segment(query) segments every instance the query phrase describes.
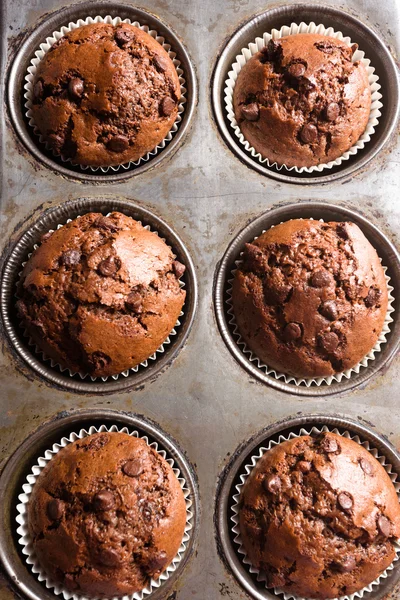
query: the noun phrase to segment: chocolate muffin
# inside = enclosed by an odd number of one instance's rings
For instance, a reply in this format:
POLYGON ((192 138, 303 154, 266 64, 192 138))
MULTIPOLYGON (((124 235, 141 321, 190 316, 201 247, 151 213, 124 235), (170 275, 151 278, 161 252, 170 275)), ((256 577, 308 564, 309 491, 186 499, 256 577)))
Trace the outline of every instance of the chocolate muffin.
POLYGON ((382 330, 388 306, 388 291, 383 269, 376 252, 356 224, 347 222, 329 222, 295 219, 271 228, 250 244, 246 244, 241 263, 235 274, 232 295, 233 311, 240 334, 252 352, 269 367, 296 377, 325 377, 352 368, 374 347, 382 330))
POLYGON ((114 212, 107 216, 97 213, 90 213, 75 219, 53 233, 46 233, 39 248, 35 250, 23 269, 18 288, 18 313, 31 338, 46 355, 74 372, 88 373, 96 377, 104 377, 122 372, 139 364, 152 355, 166 339, 175 325, 185 300, 185 293, 178 282, 186 267, 175 259, 172 251, 157 234, 149 231, 138 222, 118 212, 114 212))
POLYGON ((376 579, 392 562, 395 557, 394 541, 400 536, 400 505, 394 486, 384 468, 369 452, 356 442, 328 432, 317 438, 304 436, 281 443, 265 453, 252 471, 243 488, 240 501, 240 529, 243 545, 252 565, 266 573, 268 587, 277 587, 298 597, 321 599, 337 598, 360 590, 376 579))
POLYGON ((296 34, 272 41, 246 63, 239 73, 233 94, 233 103, 235 116, 244 137, 262 156, 272 162, 290 167, 309 167, 335 160, 352 147, 364 132, 370 116, 371 96, 367 71, 361 62, 352 62, 352 56, 357 46, 350 47, 337 39, 315 34, 296 34))
POLYGON ((120 165, 129 161, 136 161, 154 149, 166 136, 177 117, 180 94, 180 83, 175 67, 168 54, 154 38, 135 26, 125 23, 115 26, 102 22, 80 27, 68 33, 55 43, 39 63, 33 84, 32 118, 44 139, 56 153, 81 165, 100 166, 120 165))
POLYGON ((37 559, 47 575, 71 592, 92 597, 112 597, 132 594, 144 588, 152 577, 157 578, 168 566, 176 555, 182 541, 186 520, 186 508, 183 492, 176 477, 168 463, 142 440, 123 433, 99 433, 69 444, 53 457, 37 479, 28 504, 28 525, 37 559))

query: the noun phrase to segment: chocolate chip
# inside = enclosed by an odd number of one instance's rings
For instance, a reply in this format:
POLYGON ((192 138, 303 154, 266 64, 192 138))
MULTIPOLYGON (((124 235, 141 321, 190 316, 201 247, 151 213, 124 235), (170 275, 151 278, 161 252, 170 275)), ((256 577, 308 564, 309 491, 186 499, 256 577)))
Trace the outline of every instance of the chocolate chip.
POLYGON ((167 71, 169 64, 169 62, 166 57, 162 56, 158 56, 157 54, 153 56, 153 61, 158 71, 163 72, 167 71))
POLYGON ((308 461, 300 461, 297 463, 297 467, 302 473, 306 473, 310 472, 312 466, 310 462, 308 461))
POLYGON ((341 492, 338 496, 338 503, 341 508, 346 511, 350 510, 353 506, 353 499, 351 495, 349 493, 345 492, 341 492))
POLYGON ((80 99, 82 96, 84 92, 84 83, 82 79, 78 78, 74 78, 69 81, 68 88, 68 92, 70 96, 74 99, 80 99))
POLYGON ((306 70, 305 64, 301 63, 292 63, 288 68, 288 73, 293 77, 297 79, 301 77, 305 74, 306 70))
POLYGON ((80 262, 81 254, 79 251, 75 250, 69 250, 64 252, 63 252, 60 258, 60 263, 65 266, 72 266, 77 264, 80 262))
POLYGON ((93 450, 96 451, 100 449, 109 443, 110 439, 109 435, 105 433, 100 434, 96 435, 86 438, 86 443, 83 447, 85 451, 93 450))
POLYGON ((356 562, 355 558, 351 556, 347 556, 342 559, 341 562, 336 563, 338 570, 343 573, 348 573, 352 572, 355 568, 356 566, 356 562))
POLYGON ((373 475, 374 471, 372 464, 366 459, 364 458, 363 457, 360 461, 360 466, 364 473, 370 476, 373 475))
POLYGON ((265 271, 268 265, 267 258, 263 254, 260 248, 257 245, 245 243, 245 249, 243 257, 244 263, 244 267, 246 270, 253 271, 257 273, 261 273, 265 271))
POLYGON ((380 290, 376 288, 371 288, 368 293, 364 301, 367 308, 370 308, 378 304, 379 301, 381 296, 381 290, 380 290))
POLYGON ((333 332, 326 332, 321 335, 319 339, 319 342, 322 348, 328 353, 333 353, 337 348, 339 344, 339 340, 338 335, 333 332))
POLYGON ((104 566, 113 567, 119 566, 121 562, 121 557, 119 553, 114 549, 110 548, 102 547, 99 552, 99 559, 100 563, 104 565, 104 566))
POLYGON ((265 60, 272 61, 280 57, 282 53, 282 49, 281 44, 278 40, 271 39, 268 43, 266 47, 261 50, 261 62, 264 62, 265 60))
POLYGON ((302 334, 302 331, 300 326, 296 323, 288 323, 285 327, 283 333, 283 339, 288 342, 293 341, 300 338, 302 334))
POLYGON ((310 282, 311 286, 319 288, 326 287, 332 282, 332 278, 331 274, 327 271, 323 270, 319 270, 314 272, 311 278, 310 282))
POLYGON ((116 135, 109 140, 107 144, 107 148, 114 152, 123 152, 129 148, 129 139, 126 137, 122 135, 116 135))
POLYGON ((314 143, 316 140, 318 135, 318 131, 315 125, 314 125, 310 123, 305 125, 304 125, 300 133, 301 140, 305 143, 310 144, 314 143))
POLYGON ((55 151, 60 153, 62 149, 64 144, 65 138, 57 134, 50 134, 47 136, 47 140, 55 151))
POLYGON ((174 270, 175 275, 178 279, 183 276, 184 273, 186 269, 186 266, 178 261, 173 261, 172 266, 173 272, 174 270))
POLYGON ((321 448, 327 453, 336 453, 339 448, 338 444, 335 438, 328 436, 324 436, 321 441, 321 448))
POLYGON ((138 292, 136 291, 132 291, 128 296, 125 302, 126 306, 131 310, 139 315, 142 311, 142 307, 143 299, 142 295, 138 292))
POLYGON ((259 118, 259 108, 258 103, 254 102, 249 104, 241 106, 241 114, 244 119, 248 121, 257 121, 259 118))
POLYGON ((283 285, 268 286, 268 281, 264 288, 264 293, 266 302, 271 305, 280 304, 284 303, 287 299, 292 290, 292 286, 281 284, 283 285))
POLYGON ((57 499, 53 499, 48 502, 47 507, 47 515, 51 521, 55 521, 59 520, 63 517, 65 509, 64 504, 61 500, 57 499))
POLYGON ((149 559, 148 564, 148 568, 149 572, 154 573, 161 570, 166 566, 167 562, 167 554, 164 550, 160 551, 149 559))
POLYGON ((351 45, 352 54, 354 54, 358 49, 358 45, 359 44, 355 43, 351 45))
POLYGON ((100 350, 89 355, 87 358, 89 364, 92 369, 98 371, 103 369, 107 367, 111 362, 111 358, 100 350))
POLYGON ((35 100, 40 100, 43 94, 43 82, 40 80, 39 80, 34 84, 33 91, 33 95, 35 100))
POLYGON ((114 38, 118 45, 124 45, 133 39, 134 39, 134 36, 132 32, 120 27, 115 30, 114 38))
POLYGON ((349 239, 349 235, 347 229, 347 224, 345 223, 338 223, 336 227, 336 232, 338 236, 345 240, 349 239))
POLYGON ((115 499, 113 493, 107 490, 101 490, 94 496, 93 503, 94 507, 96 511, 104 511, 112 509, 115 505, 115 499))
POLYGON ((137 477, 141 474, 142 474, 144 470, 141 461, 138 459, 132 459, 124 464, 122 468, 123 473, 129 477, 137 477))
POLYGON ((337 307, 336 302, 332 300, 327 300, 329 301, 326 301, 321 305, 320 312, 324 317, 331 321, 337 320, 338 316, 338 311, 337 307))
POLYGON ((171 97, 167 96, 162 99, 162 100, 159 107, 160 113, 163 116, 169 117, 174 111, 176 106, 175 102, 171 97))
POLYGON ((334 102, 331 102, 326 106, 325 111, 325 115, 327 120, 332 122, 336 120, 338 117, 340 113, 340 108, 338 104, 334 102))
POLYGON ((94 225, 101 229, 104 229, 110 231, 117 231, 119 230, 119 226, 114 223, 109 217, 106 217, 102 215, 101 215, 95 220, 94 225))
POLYGON ((273 494, 277 494, 280 492, 282 484, 280 477, 276 475, 272 475, 264 478, 263 482, 263 486, 265 490, 273 494))
POLYGON ((378 518, 377 524, 378 530, 381 535, 387 538, 391 536, 392 531, 391 522, 386 516, 382 515, 378 518))
POLYGON ((111 256, 109 256, 109 257, 100 262, 97 268, 100 274, 106 277, 111 277, 115 275, 118 270, 118 266, 117 262, 115 258, 111 256))
POLYGON ((302 92, 308 92, 314 89, 315 88, 315 84, 307 78, 305 77, 303 77, 300 81, 300 87, 302 92))

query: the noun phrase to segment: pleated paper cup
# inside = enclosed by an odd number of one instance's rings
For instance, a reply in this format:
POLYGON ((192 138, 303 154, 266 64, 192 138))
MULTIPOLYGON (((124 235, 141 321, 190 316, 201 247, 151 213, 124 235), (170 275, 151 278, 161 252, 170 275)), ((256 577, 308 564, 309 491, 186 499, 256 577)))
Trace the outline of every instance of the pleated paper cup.
POLYGON ((162 36, 158 34, 156 30, 151 30, 147 25, 141 25, 138 21, 133 22, 129 19, 113 18, 109 14, 105 17, 98 16, 94 18, 88 17, 84 20, 80 19, 76 22, 69 24, 56 31, 41 44, 30 63, 25 78, 24 90, 26 116, 30 125, 40 141, 48 151, 65 163, 69 163, 73 166, 78 166, 83 170, 106 173, 110 170, 116 172, 122 169, 126 170, 134 166, 147 162, 161 151, 172 138, 177 131, 185 108, 186 101, 186 82, 180 61, 176 58, 176 54, 162 36), (47 143, 37 127, 34 120, 32 111, 33 95, 33 84, 39 63, 55 43, 71 31, 83 26, 96 23, 104 23, 116 26, 122 23, 128 23, 147 33, 152 37, 166 50, 176 69, 180 84, 181 97, 179 101, 177 118, 167 135, 155 148, 136 161, 131 161, 121 165, 107 167, 97 167, 79 164, 69 158, 65 158, 55 152, 51 146, 47 143))
POLYGON ((349 46, 353 45, 351 39, 339 31, 335 31, 332 27, 326 28, 321 24, 317 25, 313 22, 308 24, 301 21, 300 25, 293 23, 289 26, 285 26, 278 30, 274 29, 269 33, 264 33, 262 37, 257 38, 245 48, 242 48, 241 53, 236 56, 236 60, 232 65, 225 83, 224 95, 226 114, 235 135, 239 142, 251 155, 255 161, 280 170, 284 169, 290 172, 305 173, 319 172, 339 166, 353 156, 369 142, 378 124, 382 106, 380 88, 379 79, 364 52, 358 49, 354 53, 352 59, 353 63, 359 61, 366 67, 371 93, 371 108, 368 122, 364 132, 354 145, 341 156, 333 161, 309 167, 290 167, 283 164, 279 165, 262 156, 245 138, 241 131, 235 116, 233 106, 233 92, 239 73, 246 63, 258 52, 267 45, 271 39, 276 40, 286 36, 307 33, 317 34, 335 38, 349 46))
MULTIPOLYGON (((227 296, 226 303, 230 326, 237 344, 241 349, 244 355, 261 370, 277 379, 283 379, 285 383, 294 384, 298 386, 305 385, 306 387, 326 385, 330 385, 334 382, 340 383, 344 379, 349 379, 354 374, 358 374, 363 368, 367 368, 369 363, 375 360, 377 354, 381 351, 382 347, 387 341, 387 336, 390 332, 390 326, 393 321, 392 314, 395 310, 393 306, 394 298, 392 294, 394 289, 390 282, 390 278, 387 274, 387 266, 382 266, 385 276, 388 293, 388 306, 382 330, 375 345, 354 367, 327 377, 307 378, 299 378, 279 371, 268 366, 260 359, 256 355, 247 345, 242 337, 238 326, 235 317, 232 298, 233 284, 236 272, 243 262, 242 257, 243 253, 242 251, 239 258, 235 263, 235 267, 231 273, 231 277, 228 281, 227 296)), ((267 230, 263 230, 260 235, 262 235, 267 230)), ((259 236, 257 236, 253 241, 257 240, 259 236)))
MULTIPOLYGON (((250 560, 244 547, 239 525, 240 499, 242 491, 248 477, 262 456, 274 447, 286 441, 302 436, 317 436, 324 433, 330 432, 352 440, 365 448, 382 465, 389 476, 394 486, 400 503, 400 484, 398 480, 398 474, 393 471, 392 465, 387 462, 385 457, 379 454, 378 450, 370 446, 369 442, 361 440, 358 435, 354 435, 347 431, 342 433, 337 429, 330 429, 326 426, 320 427, 314 427, 310 430, 302 428, 298 434, 292 432, 287 436, 280 435, 277 442, 272 440, 264 447, 259 448, 258 453, 252 456, 244 467, 240 476, 240 482, 235 488, 236 492, 231 499, 231 509, 232 513, 231 520, 233 524, 232 531, 234 535, 234 541, 238 548, 238 552, 241 556, 243 564, 249 567, 249 572, 256 576, 257 581, 264 583, 267 588, 267 579, 266 574, 252 565, 250 560)), ((394 545, 396 556, 392 563, 379 577, 364 588, 352 594, 339 597, 333 600, 354 600, 362 598, 368 592, 374 591, 380 584, 383 580, 387 578, 393 569, 395 564, 400 557, 400 540, 396 540, 394 545)), ((302 597, 296 596, 289 592, 285 592, 282 588, 273 588, 275 595, 281 595, 286 600, 310 600, 302 597)))
MULTIPOLYGON (((132 373, 137 373, 140 367, 147 368, 151 362, 157 360, 158 356, 165 352, 165 347, 172 343, 171 338, 177 334, 177 329, 181 324, 180 318, 184 315, 184 311, 182 310, 177 321, 168 336, 155 352, 142 362, 135 366, 120 373, 104 377, 95 377, 87 373, 78 372, 72 370, 68 367, 62 365, 52 358, 48 356, 34 341, 25 327, 22 320, 19 321, 19 325, 23 332, 23 336, 27 339, 27 343, 32 349, 35 354, 40 356, 43 361, 49 362, 52 368, 57 368, 63 373, 67 372, 72 377, 78 375, 82 380, 89 379, 93 382, 100 381, 107 382, 109 379, 118 380, 120 376, 127 377, 132 373)), ((40 244, 35 244, 31 253, 28 254, 28 259, 20 265, 22 268, 18 275, 20 280, 22 275, 23 269, 31 257, 33 252, 39 248, 40 244)), ((159 236, 158 231, 151 229, 148 225, 143 227, 159 236)), ((180 288, 185 288, 185 283, 180 279, 178 279, 180 288)), ((57 224, 57 230, 62 228, 65 224, 57 224)), ((55 230, 51 229, 47 232, 52 234, 55 230)), ((14 298, 19 299, 18 293, 16 293, 14 298)), ((67 219, 66 224, 74 219, 67 219)), ((112 213, 107 213, 107 218, 112 213)), ((80 214, 75 218, 80 218, 80 214)), ((165 238, 160 238, 165 242, 165 238)), ((138 222, 142 225, 141 221, 138 222)))
POLYGON ((60 442, 53 445, 51 449, 46 450, 43 456, 38 459, 37 464, 33 466, 31 472, 27 477, 26 482, 22 487, 22 492, 18 497, 19 502, 17 506, 17 527, 18 541, 22 548, 22 553, 25 557, 26 562, 39 581, 44 583, 47 589, 52 590, 56 595, 60 595, 66 600, 100 600, 96 598, 89 598, 75 594, 63 588, 61 584, 54 581, 44 572, 36 556, 33 545, 33 541, 29 533, 27 518, 28 505, 33 488, 42 471, 57 453, 71 443, 96 433, 107 432, 115 432, 124 433, 140 439, 144 440, 149 447, 154 449, 171 467, 178 480, 184 495, 186 507, 186 523, 181 544, 176 555, 171 563, 158 579, 151 578, 146 587, 142 590, 133 594, 110 599, 111 600, 142 600, 151 595, 153 591, 157 589, 175 572, 185 553, 190 536, 190 532, 193 527, 192 523, 193 515, 191 511, 192 501, 190 497, 190 492, 185 481, 171 456, 170 458, 165 451, 159 448, 157 442, 150 442, 147 436, 141 436, 137 430, 131 431, 126 427, 120 428, 116 425, 110 426, 102 425, 98 427, 93 426, 87 429, 82 429, 78 432, 72 433, 67 437, 63 437, 60 442))

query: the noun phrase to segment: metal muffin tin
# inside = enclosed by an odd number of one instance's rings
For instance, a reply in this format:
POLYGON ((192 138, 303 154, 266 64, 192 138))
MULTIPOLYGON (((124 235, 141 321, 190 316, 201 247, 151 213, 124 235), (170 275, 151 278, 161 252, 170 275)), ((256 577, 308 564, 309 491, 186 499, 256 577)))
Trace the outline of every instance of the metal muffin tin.
POLYGON ((353 16, 339 9, 322 4, 299 3, 277 6, 258 14, 240 27, 229 40, 220 55, 214 69, 212 85, 212 101, 215 119, 224 139, 233 152, 246 164, 259 172, 284 182, 307 184, 328 182, 349 176, 366 165, 385 145, 395 130, 399 114, 399 86, 396 65, 390 53, 383 42, 372 29, 353 16), (371 139, 362 150, 341 165, 321 172, 306 173, 302 174, 262 164, 244 149, 236 137, 226 115, 224 96, 225 83, 228 72, 243 48, 258 37, 262 37, 263 33, 302 21, 320 23, 350 37, 353 43, 357 43, 375 68, 382 86, 383 102, 382 115, 371 139))
POLYGON ((80 198, 44 212, 36 222, 24 232, 6 260, 0 284, 1 296, 1 311, 5 330, 14 348, 33 370, 56 385, 80 393, 88 392, 101 394, 124 390, 140 385, 148 378, 152 377, 170 363, 185 343, 195 316, 197 301, 197 282, 193 262, 183 243, 168 225, 152 213, 136 204, 121 199, 109 198, 80 198), (106 382, 99 379, 93 381, 88 377, 82 380, 79 375, 70 376, 67 371, 61 372, 58 367, 51 367, 49 361, 43 361, 41 355, 34 353, 34 347, 28 345, 15 310, 15 300, 16 286, 22 264, 33 250, 34 245, 40 241, 42 235, 52 229, 56 229, 58 224, 65 224, 68 220, 89 212, 100 212, 106 214, 113 211, 119 211, 149 226, 163 238, 180 260, 187 268, 182 278, 185 285, 186 297, 183 309, 183 316, 179 318, 181 324, 176 327, 176 335, 170 336, 171 344, 165 344, 163 354, 157 354, 156 360, 148 360, 148 367, 140 366, 137 372, 130 371, 127 377, 121 375, 115 380, 110 377, 106 382))
MULTIPOLYGON (((100 409, 103 421, 110 407, 117 412, 109 418, 121 424, 134 413, 141 422, 139 428, 154 421, 180 444, 198 476, 201 499, 201 520, 192 559, 182 566, 170 586, 158 592, 157 600, 247 600, 252 597, 233 574, 221 545, 225 534, 217 535, 213 514, 222 497, 217 481, 230 473, 232 453, 255 439, 259 431, 287 419, 288 415, 325 414, 324 421, 342 415, 381 432, 400 449, 399 380, 400 355, 387 362, 379 371, 350 389, 338 386, 334 394, 298 395, 264 383, 235 359, 221 334, 214 309, 214 290, 219 264, 236 234, 257 218, 281 206, 298 203, 301 213, 307 204, 336 205, 363 216, 366 223, 373 223, 394 245, 400 241, 400 205, 398 201, 400 144, 393 136, 375 158, 337 181, 331 172, 302 187, 302 178, 279 179, 261 173, 231 151, 216 122, 212 94, 218 60, 233 36, 260 14, 279 15, 281 25, 286 15, 303 10, 296 0, 148 0, 141 2, 147 20, 168 24, 164 35, 176 50, 173 33, 190 55, 190 68, 195 65, 196 74, 189 97, 196 103, 198 79, 200 100, 183 136, 182 124, 172 143, 139 170, 98 176, 66 169, 39 151, 23 120, 18 122, 27 139, 21 139, 11 115, 22 115, 22 92, 14 79, 14 95, 8 95, 11 69, 21 78, 35 47, 59 22, 95 13, 133 17, 141 12, 132 2, 65 0, 5 0, 0 3, 0 57, 1 67, 0 100, 6 100, 6 107, 0 114, 0 172, 2 176, 0 199, 0 271, 9 264, 10 255, 25 232, 65 203, 69 206, 78 198, 118 201, 163 219, 183 241, 195 265, 198 288, 198 305, 191 329, 181 352, 178 335, 169 349, 177 352, 170 367, 158 368, 158 361, 129 379, 129 389, 100 383, 86 391, 71 389, 32 368, 18 353, 0 318, 0 468, 5 474, 0 480, 1 507, 0 534, 0 600, 44 599, 43 591, 20 558, 15 541, 10 498, 37 453, 59 435, 58 420, 63 425, 63 417, 74 418, 80 408, 85 413, 70 425, 98 418, 95 411, 100 409), (8 571, 9 561, 7 557, 14 556, 19 571, 8 571), (35 152, 26 144, 29 139, 35 152)), ((322 0, 326 5, 310 0, 304 16, 340 27, 332 15, 341 15, 343 26, 355 38, 354 23, 364 23, 359 31, 360 44, 377 67, 376 55, 386 46, 394 55, 400 51, 400 7, 397 0, 348 0, 322 0), (367 51, 363 40, 369 30, 376 32, 380 40, 367 51)), ((400 585, 392 578, 376 592, 374 600, 400 600, 400 585)), ((386 59, 387 73, 378 73, 388 91, 397 86, 390 59, 386 59)), ((386 132, 398 109, 388 110, 383 123, 386 132)), ((397 104, 393 94, 383 99, 388 107, 397 104)), ((380 251, 380 238, 371 230, 371 239, 380 251)), ((184 66, 187 82, 190 69, 184 66)))
POLYGON ((229 349, 241 365, 261 381, 283 391, 299 395, 321 396, 351 389, 363 383, 393 359, 400 346, 400 320, 395 316, 394 321, 390 326, 391 330, 387 337, 387 343, 382 345, 381 349, 367 367, 362 367, 358 374, 352 373, 349 379, 344 378, 339 382, 308 387, 285 382, 270 375, 261 369, 244 354, 233 333, 233 327, 229 322, 231 318, 227 311, 227 298, 228 280, 232 278, 232 272, 245 244, 252 241, 272 226, 291 219, 302 218, 322 219, 326 221, 350 221, 357 224, 377 251, 378 255, 382 260, 382 264, 388 268, 388 272, 393 288, 395 315, 400 311, 400 256, 393 244, 375 225, 356 212, 340 206, 318 202, 303 202, 285 205, 269 211, 253 221, 234 238, 219 265, 215 280, 214 297, 216 316, 220 331, 229 349))
POLYGON ((189 128, 197 100, 197 85, 194 70, 186 49, 176 34, 158 18, 144 10, 121 2, 96 0, 66 7, 45 18, 26 38, 21 45, 12 63, 8 78, 8 96, 10 116, 14 126, 21 140, 33 155, 47 166, 65 176, 70 176, 83 181, 111 183, 132 177, 158 165, 165 158, 172 156, 179 146, 189 128), (47 150, 29 125, 25 114, 24 81, 28 66, 35 52, 46 39, 63 26, 87 17, 96 15, 127 18, 156 30, 171 46, 181 64, 186 82, 185 86, 187 90, 185 108, 177 131, 164 149, 137 166, 132 165, 128 169, 122 168, 118 171, 110 170, 106 173, 83 170, 79 167, 63 161, 47 150))
MULTIPOLYGON (((400 475, 400 453, 381 435, 362 423, 355 421, 346 417, 334 417, 318 414, 316 415, 304 415, 300 417, 291 417, 284 421, 274 424, 259 432, 251 439, 236 450, 221 476, 216 497, 215 514, 215 524, 217 532, 217 539, 222 557, 241 585, 251 597, 257 600, 274 600, 283 598, 282 594, 277 595, 271 590, 267 590, 263 582, 258 582, 256 576, 250 573, 248 566, 244 565, 242 557, 238 552, 238 547, 232 539, 236 536, 232 532, 232 496, 237 493, 235 487, 240 481, 240 476, 244 471, 244 466, 249 463, 249 458, 257 453, 259 448, 266 445, 271 440, 278 441, 279 435, 287 436, 290 432, 298 433, 302 427, 307 428, 326 425, 330 429, 337 428, 340 433, 347 431, 360 437, 361 441, 367 441, 383 455, 392 466, 392 471, 400 475)), ((400 565, 398 560, 388 576, 375 591, 364 593, 364 600, 374 600, 380 598, 395 587, 400 594, 400 565)))
POLYGON ((76 411, 68 415, 60 415, 42 426, 23 443, 9 460, 0 477, 0 558, 6 571, 22 593, 31 600, 54 600, 55 595, 36 579, 27 566, 17 542, 16 525, 15 519, 17 499, 27 475, 39 456, 56 442, 73 432, 92 425, 112 425, 125 426, 132 430, 138 430, 141 435, 147 435, 151 443, 154 441, 173 458, 186 481, 192 502, 193 524, 185 553, 175 572, 157 589, 148 597, 155 600, 165 598, 182 572, 192 553, 195 543, 199 518, 199 499, 196 480, 193 469, 178 444, 156 424, 134 414, 125 414, 110 410, 76 411))

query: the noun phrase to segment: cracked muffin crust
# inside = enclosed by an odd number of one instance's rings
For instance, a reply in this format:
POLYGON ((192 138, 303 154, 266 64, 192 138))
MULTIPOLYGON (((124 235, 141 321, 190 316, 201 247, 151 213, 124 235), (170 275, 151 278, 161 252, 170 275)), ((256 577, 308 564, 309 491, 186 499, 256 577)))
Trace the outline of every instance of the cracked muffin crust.
POLYGON ((144 588, 152 577, 157 578, 167 567, 176 555, 182 541, 186 520, 186 507, 182 489, 170 465, 142 440, 123 433, 97 433, 69 444, 54 456, 39 476, 33 488, 28 507, 28 526, 38 560, 45 572, 71 592, 90 596, 111 597, 131 594, 144 588))
POLYGON ((268 366, 296 377, 325 377, 352 368, 374 347, 382 330, 388 306, 388 291, 383 269, 376 252, 357 225, 347 222, 329 222, 295 219, 271 228, 251 243, 246 245, 233 281, 232 302, 236 322, 242 337, 252 352, 268 366))
POLYGON ((296 596, 324 600, 354 593, 375 580, 392 562, 395 557, 394 540, 400 537, 400 505, 394 486, 382 465, 364 448, 352 440, 330 433, 317 437, 303 436, 283 442, 265 453, 250 474, 242 490, 240 501, 240 528, 243 544, 253 565, 267 574, 267 587, 278 587, 296 596))
POLYGON ((132 25, 125 23, 115 26, 102 22, 80 27, 68 33, 55 43, 39 63, 33 84, 32 116, 36 125, 47 142, 56 153, 83 166, 114 166, 137 160, 153 150, 166 136, 177 118, 180 95, 180 83, 174 64, 162 46, 147 33, 132 25))
POLYGON ((233 105, 236 120, 244 137, 262 156, 279 165, 309 167, 335 160, 354 145, 365 130, 370 115, 371 97, 367 71, 361 62, 352 63, 352 56, 357 46, 350 47, 337 39, 315 34, 298 34, 270 41, 266 47, 252 57, 241 69, 233 93, 233 105))
POLYGON ((152 355, 166 339, 175 325, 185 300, 185 293, 178 283, 186 267, 175 259, 172 251, 158 235, 145 229, 139 222, 115 211, 106 217, 99 213, 90 213, 75 219, 53 233, 44 235, 40 247, 35 250, 23 269, 18 287, 17 311, 30 336, 46 355, 75 372, 89 373, 96 377, 104 377, 122 372, 139 364, 152 355))

